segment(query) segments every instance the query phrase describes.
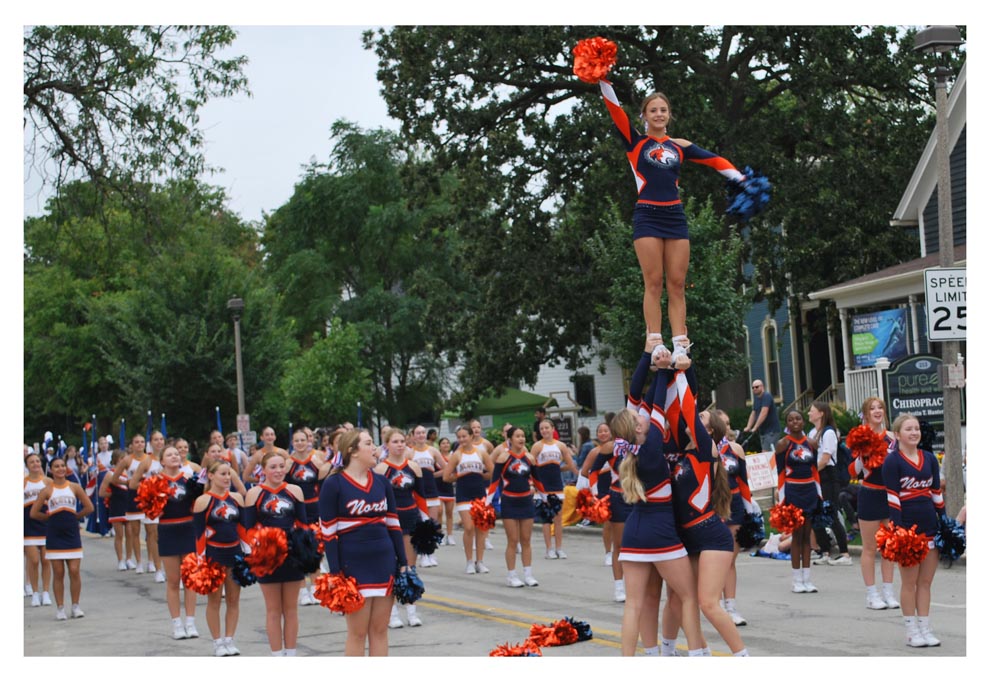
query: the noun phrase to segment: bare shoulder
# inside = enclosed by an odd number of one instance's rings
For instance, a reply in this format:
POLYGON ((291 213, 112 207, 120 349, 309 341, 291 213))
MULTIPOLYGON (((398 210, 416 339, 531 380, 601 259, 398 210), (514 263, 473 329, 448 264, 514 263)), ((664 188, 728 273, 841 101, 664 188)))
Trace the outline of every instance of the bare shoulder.
POLYGON ((681 147, 688 147, 692 145, 692 142, 683 138, 671 138, 671 141, 681 147))

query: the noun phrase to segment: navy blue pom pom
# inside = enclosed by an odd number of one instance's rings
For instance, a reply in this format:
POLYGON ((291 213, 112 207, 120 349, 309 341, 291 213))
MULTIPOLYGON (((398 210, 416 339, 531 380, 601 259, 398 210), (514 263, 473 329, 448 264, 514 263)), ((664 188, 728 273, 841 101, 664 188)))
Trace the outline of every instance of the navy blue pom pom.
POLYGON ((818 508, 812 513, 811 522, 813 528, 823 529, 831 526, 836 518, 830 501, 824 500, 819 503, 818 508))
POLYGON ((942 513, 940 517, 940 528, 934 540, 935 547, 938 551, 941 558, 951 562, 959 559, 965 551, 966 547, 965 528, 954 519, 942 513))
POLYGON ((747 166, 743 171, 745 179, 738 181, 731 181, 727 183, 727 192, 730 204, 726 210, 727 214, 734 216, 745 222, 764 210, 769 202, 773 186, 765 176, 747 166))
POLYGON ((410 536, 410 541, 413 548, 417 554, 429 555, 433 554, 440 545, 445 537, 440 524, 432 519, 425 519, 418 522, 414 528, 410 536))
POLYGON ((394 579, 393 589, 393 593, 397 601, 402 604, 411 604, 418 600, 425 591, 425 587, 414 568, 409 568, 404 572, 399 572, 394 579))
POLYGON ((578 642, 589 640, 593 638, 593 633, 591 627, 587 622, 575 620, 570 617, 565 617, 565 620, 574 627, 578 635, 578 642))
POLYGON ((305 574, 315 573, 319 569, 322 557, 318 550, 319 544, 313 531, 308 528, 296 528, 287 533, 288 554, 285 561, 291 566, 305 574))
POLYGON ((257 582, 257 577, 253 572, 242 555, 239 554, 235 556, 235 561, 232 570, 232 576, 235 582, 241 587, 247 587, 257 582))
POLYGON ((744 521, 736 531, 736 540, 740 547, 744 549, 757 546, 766 536, 764 524, 762 515, 758 515, 749 513, 744 521))
POLYGON ((555 517, 559 514, 562 508, 562 501, 556 494, 549 494, 545 500, 538 499, 535 503, 536 518, 545 523, 551 523, 555 517))

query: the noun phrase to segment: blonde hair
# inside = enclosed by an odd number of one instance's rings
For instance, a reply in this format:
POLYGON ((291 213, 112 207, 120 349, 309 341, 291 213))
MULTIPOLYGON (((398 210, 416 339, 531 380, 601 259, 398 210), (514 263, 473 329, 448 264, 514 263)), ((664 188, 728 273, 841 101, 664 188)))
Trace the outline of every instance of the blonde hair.
POLYGON ((914 413, 902 413, 896 417, 890 430, 895 434, 898 435, 905 422, 912 420, 918 422, 920 426, 920 419, 914 413))
MULTIPOLYGON (((634 457, 626 456, 621 463, 619 469, 619 477, 624 499, 629 504, 646 500, 645 489, 638 475, 637 463, 634 457)), ((624 409, 616 414, 610 423, 611 432, 615 438, 621 438, 631 443, 635 443, 636 433, 637 417, 630 409, 624 409)))
MULTIPOLYGON (((731 506, 732 492, 728 479, 728 475, 722 463, 720 456, 716 455, 714 459, 714 478, 712 492, 712 505, 718 517, 725 518, 731 517, 731 506)), ((727 431, 724 420, 716 411, 708 410, 709 427, 713 440, 716 445, 725 437, 727 431)))
POLYGON ((865 399, 861 407, 862 421, 866 425, 869 418, 868 414, 871 408, 872 402, 878 402, 884 411, 883 425, 886 427, 888 423, 887 414, 887 408, 884 400, 877 396, 870 396, 865 399))
POLYGON ((331 473, 336 473, 349 465, 351 456, 357 449, 361 434, 368 433, 366 429, 361 428, 344 432, 340 437, 339 446, 339 451, 341 455, 341 466, 334 469, 331 473))

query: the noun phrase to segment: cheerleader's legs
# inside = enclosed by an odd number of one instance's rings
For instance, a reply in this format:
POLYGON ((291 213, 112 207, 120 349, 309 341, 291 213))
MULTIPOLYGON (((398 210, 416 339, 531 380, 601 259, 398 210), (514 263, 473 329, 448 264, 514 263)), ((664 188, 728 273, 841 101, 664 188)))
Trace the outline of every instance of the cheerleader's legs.
POLYGON ((523 566, 528 567, 532 565, 532 555, 531 538, 534 519, 503 519, 503 526, 505 530, 507 546, 505 552, 506 567, 510 572, 516 569, 517 545, 521 545, 521 557, 523 566))
POLYGON ((727 551, 706 550, 690 557, 691 563, 698 579, 698 601, 700 609, 707 620, 711 623, 733 653, 741 651, 745 646, 731 617, 720 604, 720 599, 727 575, 734 559, 734 553, 727 551))
POLYGON ((141 526, 140 520, 130 520, 126 522, 125 544, 127 557, 132 558, 140 566, 142 561, 141 556, 140 530, 141 526))
MULTIPOLYGON (((612 552, 614 560, 613 565, 620 563, 617 560, 618 555, 616 551, 616 547, 613 538, 615 534, 612 521, 605 521, 603 525, 602 534, 603 545, 606 552, 612 552)), ((621 539, 621 531, 617 534, 621 539)))
POLYGON ((366 598, 364 606, 356 612, 345 615, 347 626, 347 634, 345 642, 345 656, 364 656, 367 643, 368 656, 388 656, 388 623, 392 606, 395 600, 392 596, 366 598))
POLYGON ((613 580, 622 580, 624 576, 622 562, 617 560, 620 551, 621 540, 623 533, 625 523, 607 522, 611 529, 611 535, 612 543, 611 550, 613 559, 612 566, 613 580))
POLYGON ((158 551, 158 524, 143 524, 145 529, 145 538, 149 561, 153 564, 154 570, 158 570, 161 566, 160 557, 158 551))
POLYGON ((931 587, 938 564, 938 550, 930 550, 925 558, 920 564, 910 567, 899 566, 901 581, 900 599, 902 615, 926 617, 930 615, 931 587))
POLYGON ((554 549, 562 549, 563 528, 562 519, 562 511, 553 517, 552 524, 542 523, 542 530, 547 551, 554 549), (551 540, 551 524, 553 529, 552 533, 553 543, 551 540))
MULTIPOLYGON (((162 565, 166 575, 166 600, 170 618, 175 619, 180 617, 180 598, 181 562, 185 555, 161 556, 162 565)), ((184 587, 184 599, 181 604, 185 606, 185 614, 187 618, 195 617, 196 593, 184 587)))
POLYGON ((812 530, 810 521, 806 521, 803 525, 792 533, 792 541, 790 550, 792 569, 807 568, 811 568, 811 540, 812 530))
POLYGON ((664 276, 664 248, 665 240, 654 237, 642 237, 634 241, 634 247, 641 270, 644 283, 643 308, 644 319, 646 323, 647 333, 661 333, 662 325, 661 299, 663 290, 664 276))
POLYGON ((650 573, 655 572, 653 565, 645 562, 625 562, 626 599, 624 605, 621 629, 621 650, 623 656, 634 656, 637 642, 640 632, 641 614, 644 608, 647 588, 650 578, 650 573))
POLYGON ((276 652, 284 649, 296 649, 299 628, 298 607, 298 596, 304 581, 300 580, 287 582, 259 584, 264 598, 266 611, 266 633, 271 651, 276 652))
POLYGON ((686 304, 685 287, 690 255, 690 239, 664 239, 664 254, 665 286, 667 294, 668 310, 668 317, 671 327, 672 337, 687 334, 686 319, 686 304))
POLYGON ((70 559, 65 561, 67 572, 68 572, 71 604, 79 604, 81 593, 81 559, 70 559))
POLYGON ((118 563, 126 559, 124 552, 124 546, 126 531, 126 526, 125 522, 121 521, 112 523, 111 526, 114 532, 114 547, 118 563))
POLYGON ((234 637, 239 617, 239 603, 240 587, 229 574, 222 587, 209 594, 207 599, 206 616, 207 623, 212 638, 216 640, 223 636, 230 638, 234 637), (225 631, 221 634, 220 627, 220 608, 222 599, 226 603, 225 622, 225 631))
POLYGON ((662 579, 656 570, 650 571, 640 614, 639 629, 640 642, 644 649, 655 648, 658 644, 658 633, 660 613, 659 605, 661 600, 662 579))
POLYGON ((443 515, 445 520, 445 533, 447 537, 452 537, 454 528, 453 529, 454 521, 454 500, 442 500, 443 515))
POLYGON ((58 609, 64 609, 64 580, 66 560, 55 560, 50 562, 52 566, 53 573, 52 596, 54 597, 55 603, 58 609))
MULTIPOLYGON (((466 560, 470 564, 473 560, 475 539, 478 534, 469 511, 460 511, 459 514, 463 530, 462 542, 466 560)), ((481 544, 482 550, 484 547, 483 540, 481 544)))
POLYGON ((732 557, 732 561, 726 576, 723 592, 725 599, 735 599, 736 595, 737 576, 736 567, 736 560, 741 548, 735 540, 736 532, 740 526, 738 525, 729 525, 728 527, 733 537, 734 547, 732 557))
POLYGON ((41 578, 44 591, 49 591, 51 586, 52 576, 51 562, 46 559, 44 546, 40 545, 24 546, 24 553, 26 560, 26 567, 28 580, 33 592, 39 592, 38 586, 39 578, 39 566, 41 569, 41 578))
MULTIPOLYGON (((859 523, 862 540, 862 552, 860 562, 864 584, 868 587, 875 586, 875 567, 877 556, 877 546, 875 536, 881 524, 887 524, 887 519, 872 521, 860 519, 859 523)), ((881 559, 881 574, 883 582, 889 584, 893 582, 894 572, 894 563, 885 559, 881 559)))
POLYGON ((682 557, 674 560, 659 562, 656 565, 662 578, 667 584, 668 600, 664 610, 663 631, 664 639, 675 640, 678 628, 684 629, 689 649, 694 650, 704 649, 706 642, 701 631, 698 598, 698 584, 688 557, 682 557))

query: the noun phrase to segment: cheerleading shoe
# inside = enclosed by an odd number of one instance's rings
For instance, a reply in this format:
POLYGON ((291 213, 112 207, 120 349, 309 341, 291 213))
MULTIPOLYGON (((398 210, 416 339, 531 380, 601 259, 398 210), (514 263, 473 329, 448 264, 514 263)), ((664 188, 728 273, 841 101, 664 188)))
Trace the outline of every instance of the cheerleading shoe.
POLYGON ((495 548, 494 547, 488 538, 486 537, 484 543, 485 541, 485 549, 489 550, 493 550, 495 548))
POLYGON ((922 619, 918 618, 918 632, 924 641, 926 646, 933 647, 940 646, 940 640, 935 637, 927 618, 922 619))
POLYGON ((491 572, 486 565, 479 560, 476 564, 476 570, 478 574, 486 574, 491 572))
POLYGON ((471 574, 476 574, 477 572, 476 567, 474 563, 469 561, 466 566, 465 573, 470 575, 471 574))
POLYGON ((41 597, 41 605, 51 605, 52 603, 49 593, 47 591, 43 591, 41 597))
POLYGON ((155 583, 162 583, 166 582, 166 578, 165 573, 163 569, 158 569, 155 574, 155 583))
POLYGON ((883 610, 887 608, 886 602, 875 592, 867 592, 867 608, 874 610, 883 610))
POLYGON ((25 584, 24 589, 24 596, 27 597, 31 597, 33 594, 33 589, 30 584, 25 584))
POLYGON ((448 535, 446 539, 446 544, 449 546, 456 546, 456 543, 457 544, 455 539, 452 535, 448 535))
POLYGON ((56 614, 56 620, 63 621, 67 620, 67 616, 65 612, 64 608, 58 608, 56 614))
POLYGON ((557 558, 560 559, 567 559, 567 555, 563 550, 558 548, 556 551, 557 558))
POLYGON ((809 579, 805 579, 803 582, 804 586, 804 592, 809 593, 817 593, 818 591, 817 587, 809 579))
POLYGON ((806 592, 805 585, 804 581, 800 579, 794 579, 792 582, 792 593, 802 593, 806 592))
POLYGON ((180 621, 179 623, 173 623, 173 632, 172 637, 176 640, 186 639, 188 636, 185 628, 180 621))
POLYGON ((214 640, 214 657, 224 657, 230 655, 226 646, 222 639, 214 640))
POLYGON ((120 571, 124 571, 128 570, 129 566, 128 568, 126 561, 120 561, 117 565, 117 570, 120 571))
POLYGON ((737 626, 743 626, 747 625, 746 619, 733 607, 729 614, 732 619, 733 623, 737 626))
POLYGON ((691 360, 688 355, 688 351, 692 344, 685 339, 683 341, 679 339, 674 339, 674 348, 671 354, 670 360, 670 364, 674 369, 681 370, 687 370, 691 365, 691 360))
POLYGON ((71 607, 71 618, 80 618, 84 617, 84 613, 79 604, 73 604, 71 607))
POLYGON ((521 588, 526 584, 513 572, 508 575, 506 579, 506 583, 509 587, 516 588, 521 588))
POLYGON ((143 574, 145 571, 145 567, 143 563, 136 563, 134 569, 136 574, 143 574))
POLYGON ((224 640, 224 645, 228 651, 228 655, 235 656, 240 655, 241 652, 239 650, 235 645, 232 637, 226 637, 224 640))
POLYGON ((558 555, 556 551, 552 549, 547 549, 545 554, 545 558, 550 560, 554 560, 558 559, 558 555))
POLYGON ((613 565, 613 561, 612 552, 607 552, 605 553, 604 564, 606 566, 611 566, 613 565))
POLYGON ((438 567, 438 561, 435 553, 430 555, 426 555, 429 562, 429 567, 438 567))
POLYGON ((199 634, 195 624, 194 620, 187 620, 185 626, 185 632, 187 638, 198 638, 199 634))
POLYGON ((389 622, 388 623, 388 628, 395 629, 402 628, 404 624, 399 616, 397 607, 393 604, 392 608, 389 622))
POLYGON ((840 555, 834 558, 828 558, 828 566, 848 566, 852 565, 851 557, 847 554, 843 555, 840 555))
POLYGON ((920 648, 928 646, 924 638, 919 629, 918 624, 914 617, 905 617, 906 637, 906 645, 915 648, 920 648))
POLYGON ((416 607, 413 603, 406 606, 407 620, 409 626, 412 627, 422 626, 423 622, 419 617, 416 612, 416 607))
POLYGON ((530 574, 526 574, 523 578, 524 585, 531 587, 535 587, 539 585, 539 583, 535 577, 530 574))
POLYGON ((31 602, 31 607, 41 607, 41 593, 36 592, 32 595, 31 602))
POLYGON ((626 594, 625 589, 624 582, 620 580, 621 581, 616 581, 614 589, 614 601, 618 603, 624 603, 626 600, 626 594))
POLYGON ((416 562, 416 566, 418 567, 422 567, 426 565, 424 563, 425 559, 425 555, 417 555, 416 562))
POLYGON ((132 559, 127 559, 125 563, 128 570, 136 569, 137 567, 137 563, 132 559))
POLYGON ((900 607, 900 603, 895 596, 892 588, 884 586, 882 593, 882 597, 887 609, 896 609, 900 607))

